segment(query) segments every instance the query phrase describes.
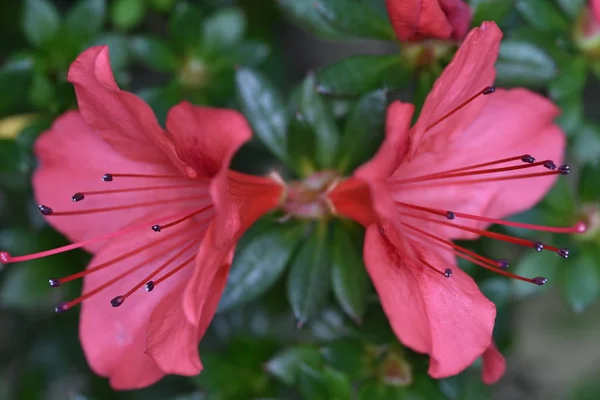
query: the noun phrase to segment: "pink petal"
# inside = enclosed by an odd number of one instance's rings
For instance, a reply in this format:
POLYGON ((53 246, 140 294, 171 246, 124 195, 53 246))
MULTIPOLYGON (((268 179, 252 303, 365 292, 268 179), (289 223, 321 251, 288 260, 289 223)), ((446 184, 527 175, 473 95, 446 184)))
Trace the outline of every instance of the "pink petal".
MULTIPOLYGON (((78 112, 67 112, 56 120, 50 129, 42 134, 35 143, 35 153, 41 163, 32 179, 37 202, 46 205, 57 211, 72 211, 112 207, 143 202, 150 200, 158 201, 195 195, 206 196, 205 200, 184 201, 176 203, 176 208, 171 207, 169 214, 178 209, 186 210, 210 203, 208 195, 208 182, 193 189, 187 188, 89 196, 82 202, 74 203, 69 197, 76 192, 121 189, 148 186, 179 185, 189 185, 189 181, 182 176, 181 181, 173 180, 161 183, 117 178, 112 182, 103 182, 101 178, 106 172, 125 172, 155 175, 177 175, 178 171, 168 163, 162 164, 139 162, 130 159, 105 142, 87 126, 78 112)), ((165 206, 157 205, 116 211, 68 216, 47 216, 48 223, 68 237, 71 241, 76 242, 115 232, 136 221, 147 219, 150 227, 154 222, 157 210, 163 210, 165 206)), ((91 251, 97 249, 99 245, 92 245, 85 247, 91 251)))
MULTIPOLYGON (((430 354, 429 374, 435 378, 442 378, 457 374, 466 368, 490 346, 492 331, 496 313, 495 306, 481 294, 475 282, 455 265, 454 260, 413 243, 400 249, 393 246, 375 224, 367 229, 364 252, 365 264, 378 293, 393 330, 404 344, 417 352, 430 354), (413 261, 414 254, 420 254, 433 266, 442 271, 448 267, 452 268, 453 277, 447 278, 433 271, 422 263, 413 261)), ((392 227, 386 227, 386 231, 393 231, 392 227)), ((393 234, 402 237, 398 232, 393 234)))
POLYGON ((506 369, 506 363, 504 358, 501 353, 497 350, 496 345, 492 343, 490 347, 484 352, 483 357, 483 366, 482 379, 484 383, 489 384, 493 384, 497 382, 504 374, 506 369))
POLYGON ((219 171, 228 167, 232 157, 242 144, 249 140, 252 134, 251 129, 243 115, 234 110, 202 107, 194 106, 187 102, 183 102, 173 107, 169 112, 166 123, 167 128, 174 141, 177 153, 180 159, 195 170, 201 176, 213 177, 219 171))
POLYGON ((600 21, 600 0, 591 0, 590 3, 591 8, 593 17, 596 21, 600 21))
POLYGON ((452 26, 448 20, 441 7, 439 0, 386 0, 389 17, 393 27, 400 41, 419 40, 424 38, 431 37, 442 39, 446 39, 450 37, 452 33, 452 26))
POLYGON ((184 168, 176 156, 172 145, 167 138, 164 131, 159 125, 151 108, 142 100, 131 93, 120 90, 115 82, 110 65, 108 46, 97 46, 84 51, 72 64, 69 70, 68 79, 74 86, 80 111, 87 125, 115 149, 126 157, 134 160, 162 164, 171 162, 180 169, 184 168))
MULTIPOLYGON (((527 154, 531 154, 539 161, 551 158, 558 166, 562 162, 566 136, 553 121, 559 111, 552 103, 543 97, 523 89, 500 90, 492 94, 481 113, 472 124, 445 143, 445 152, 419 154, 411 160, 402 164, 392 179, 404 179, 500 159, 527 154)), ((556 176, 460 185, 448 185, 449 180, 437 180, 418 185, 392 186, 394 200, 411 204, 484 216, 491 218, 502 218, 528 209, 539 202, 555 181, 556 176)), ((458 239, 472 238, 476 235, 430 223, 424 222, 420 225, 425 230, 434 231, 443 236, 458 239)), ((467 177, 459 180, 477 179, 549 171, 540 166, 525 171, 467 177)), ((456 218, 455 223, 481 229, 487 227, 488 223, 456 218)), ((489 167, 493 168, 520 164, 516 163, 489 167)))
POLYGON ((441 6, 447 16, 449 22, 453 28, 452 38, 459 40, 462 40, 467 34, 472 18, 472 14, 468 4, 461 0, 440 0, 441 6))
MULTIPOLYGON (((87 293, 137 265, 143 265, 140 269, 134 271, 129 275, 120 279, 110 287, 84 301, 82 307, 80 325, 80 337, 86 357, 91 368, 99 375, 109 377, 114 388, 127 389, 144 387, 160 379, 165 373, 146 352, 147 327, 154 309, 174 292, 179 293, 180 287, 188 281, 192 271, 191 267, 183 270, 157 285, 153 292, 147 293, 142 288, 128 297, 120 307, 111 307, 110 300, 116 296, 124 294, 141 282, 145 283, 149 274, 179 251, 181 247, 168 251, 169 247, 189 236, 190 241, 201 240, 204 227, 188 222, 173 227, 160 233, 163 246, 153 247, 106 268, 95 271, 84 278, 83 294, 87 293), (171 235, 179 237, 172 240, 167 240, 171 235)), ((91 268, 158 239, 156 233, 149 230, 113 240, 100 250, 87 268, 91 268)), ((197 247, 192 247, 187 253, 182 255, 169 267, 158 275, 161 276, 197 251, 197 247)), ((181 303, 171 303, 173 309, 181 308, 181 303)))
POLYGON ((472 29, 455 55, 452 61, 437 80, 426 99, 421 113, 417 122, 411 131, 411 145, 408 156, 413 159, 418 153, 433 152, 443 152, 447 143, 458 133, 463 131, 477 116, 485 104, 488 96, 481 96, 469 104, 458 112, 436 126, 429 129, 427 128, 433 124, 462 103, 486 87, 492 85, 495 77, 494 64, 496 60, 502 33, 494 22, 484 22, 481 27, 472 29))

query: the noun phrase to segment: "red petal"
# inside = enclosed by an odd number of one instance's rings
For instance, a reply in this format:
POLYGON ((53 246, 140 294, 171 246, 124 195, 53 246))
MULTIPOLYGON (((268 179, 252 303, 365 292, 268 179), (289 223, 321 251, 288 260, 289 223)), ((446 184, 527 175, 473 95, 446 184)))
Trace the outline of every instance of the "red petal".
POLYGON ((439 0, 386 0, 389 17, 393 27, 400 41, 419 40, 424 38, 431 37, 442 39, 446 39, 450 37, 452 33, 452 26, 448 20, 441 7, 439 0))
POLYGON ((187 102, 183 102, 173 107, 167 117, 167 128, 175 143, 177 154, 182 161, 191 167, 201 176, 213 177, 220 170, 228 167, 232 157, 241 145, 250 139, 252 134, 251 129, 246 120, 240 113, 234 110, 202 107, 194 106, 187 102))
POLYGON ((387 238, 380 233, 379 227, 373 225, 367 229, 364 252, 366 266, 380 298, 393 330, 401 341, 407 346, 418 352, 429 354, 431 358, 429 372, 433 378, 442 378, 457 374, 466 368, 490 346, 494 321, 496 313, 495 306, 481 294, 475 282, 455 265, 454 260, 432 252, 414 243, 401 249, 395 248, 387 238), (418 262, 410 254, 422 254, 430 264, 442 271, 448 267, 452 268, 453 274, 451 278, 446 278, 418 262))
POLYGON ((506 363, 504 358, 501 353, 497 350, 496 345, 492 343, 490 347, 484 352, 483 357, 483 367, 482 378, 483 382, 487 384, 491 384, 495 383, 504 375, 506 368, 506 363))
POLYGON ((69 70, 68 79, 74 86, 80 111, 87 125, 97 134, 124 156, 134 160, 164 164, 170 161, 179 168, 183 167, 177 158, 174 152, 173 147, 165 135, 164 130, 160 127, 152 110, 144 101, 131 93, 120 90, 115 82, 110 65, 108 46, 97 46, 84 51, 72 64, 69 70))
POLYGON ((456 107, 486 87, 492 85, 495 77, 494 64, 496 60, 502 33, 493 22, 484 22, 481 27, 471 30, 451 62, 436 81, 425 102, 421 113, 417 122, 411 131, 411 147, 408 154, 412 158, 418 154, 432 151, 441 152, 446 150, 445 146, 455 135, 463 131, 475 118, 479 114, 489 96, 481 96, 438 125, 430 129, 427 128, 443 117, 456 107))
POLYGON ((472 18, 472 14, 469 5, 462 0, 440 0, 440 4, 446 15, 450 24, 453 28, 452 38, 458 40, 462 40, 467 34, 472 18))

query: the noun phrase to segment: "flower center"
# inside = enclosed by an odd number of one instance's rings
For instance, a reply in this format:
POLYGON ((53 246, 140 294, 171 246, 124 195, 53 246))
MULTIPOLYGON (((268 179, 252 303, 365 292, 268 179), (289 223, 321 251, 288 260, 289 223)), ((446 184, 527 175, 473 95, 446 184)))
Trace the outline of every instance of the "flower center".
POLYGON ((293 181, 287 185, 287 194, 282 206, 288 217, 294 217, 302 219, 322 219, 328 217, 334 213, 333 205, 326 195, 335 187, 340 177, 338 173, 332 170, 326 170, 314 174, 301 181, 293 181))

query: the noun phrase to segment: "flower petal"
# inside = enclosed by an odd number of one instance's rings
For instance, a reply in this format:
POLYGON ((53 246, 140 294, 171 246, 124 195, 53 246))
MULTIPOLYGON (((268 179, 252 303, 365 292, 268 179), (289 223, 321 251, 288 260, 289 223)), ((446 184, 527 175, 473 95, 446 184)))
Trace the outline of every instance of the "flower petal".
POLYGON ((168 113, 166 126, 174 141, 177 153, 181 160, 196 171, 200 176, 213 177, 219 171, 228 167, 232 157, 242 144, 249 140, 252 134, 250 126, 242 114, 234 110, 192 106, 189 102, 183 102, 173 107, 168 113))
MULTIPOLYGON (((148 226, 152 225, 157 210, 165 208, 160 202, 169 199, 199 196, 192 201, 181 201, 176 203, 176 209, 183 211, 196 208, 203 204, 210 204, 207 182, 194 188, 185 187, 166 190, 155 190, 86 196, 84 201, 74 203, 70 196, 76 192, 82 192, 127 189, 146 186, 189 185, 189 181, 182 176, 180 181, 176 179, 161 183, 117 178, 112 182, 103 182, 101 178, 105 173, 115 171, 154 175, 177 175, 178 171, 170 163, 162 164, 138 162, 126 157, 105 142, 86 125, 78 112, 71 111, 66 113, 57 119, 49 130, 43 133, 35 142, 35 153, 39 160, 40 164, 33 178, 33 185, 37 202, 51 207, 55 211, 73 211, 115 207, 154 200, 157 204, 144 207, 116 210, 101 213, 79 214, 68 216, 48 216, 47 221, 74 242, 86 240, 118 231, 135 220, 140 221, 148 218, 148 226)), ((88 245, 87 250, 94 251, 100 245, 88 245)), ((174 211, 171 205, 170 214, 174 211)))
POLYGON ((172 145, 158 123, 152 110, 145 102, 133 94, 119 89, 114 79, 110 64, 108 46, 97 46, 86 50, 72 63, 68 75, 68 80, 74 85, 80 112, 88 126, 125 157, 135 160, 163 164, 170 161, 180 169, 184 168, 175 153, 172 145))
POLYGON ((452 26, 441 7, 439 0, 386 0, 389 18, 400 41, 418 40, 429 37, 442 39, 446 39, 450 37, 452 33, 452 26))
POLYGON ((493 384, 497 382, 504 374, 506 369, 506 363, 504 358, 501 353, 497 350, 496 345, 492 343, 490 347, 484 352, 483 357, 483 366, 482 379, 484 383, 489 384, 493 384))
POLYGON ((492 85, 495 77, 494 64, 496 60, 502 33, 494 22, 484 22, 481 27, 472 29, 462 44, 451 62, 436 81, 426 99, 421 113, 417 122, 411 131, 411 145, 408 156, 413 159, 419 153, 444 151, 447 145, 457 133, 461 131, 473 121, 485 104, 487 96, 481 96, 436 126, 429 129, 430 126, 461 104, 486 87, 492 85))
MULTIPOLYGON (((548 100, 525 89, 499 90, 489 100, 477 119, 451 142, 447 143, 445 152, 420 154, 409 162, 402 164, 393 179, 406 179, 461 167, 527 154, 531 154, 539 161, 549 159, 559 165, 562 161, 565 144, 565 135, 553 121, 560 111, 548 100)), ((539 201, 557 179, 557 175, 551 176, 472 184, 452 185, 452 181, 464 181, 549 171, 541 166, 523 171, 515 171, 489 175, 468 176, 463 178, 430 180, 422 184, 392 185, 394 199, 405 203, 495 218, 501 218, 529 209, 539 201)), ((423 221, 420 226, 425 230, 434 231, 446 237, 458 239, 473 238, 477 235, 423 221)), ((490 223, 456 218, 455 223, 481 229, 487 227, 490 223)), ((516 162, 511 164, 493 166, 488 168, 494 168, 520 164, 516 162)))
POLYGON ((430 354, 429 374, 436 379, 458 374, 486 351, 491 342, 493 326, 496 313, 495 306, 481 294, 474 281, 457 267, 452 260, 413 243, 411 248, 396 249, 375 224, 367 229, 364 252, 365 264, 380 298, 393 330, 401 341, 407 346, 418 352, 430 354), (433 266, 442 272, 447 266, 452 267, 453 275, 448 279, 410 257, 411 253, 420 254, 433 266))
POLYGON ((467 34, 472 18, 472 14, 469 5, 462 0, 440 0, 441 6, 447 16, 449 22, 453 28, 452 38, 459 40, 462 40, 467 34))
MULTIPOLYGON (((118 295, 123 295, 139 283, 144 283, 150 273, 179 252, 182 246, 176 246, 178 242, 193 243, 201 239, 204 227, 188 222, 173 227, 160 233, 160 244, 125 259, 116 264, 94 271, 84 278, 84 294, 117 277, 128 270, 132 271, 128 276, 120 277, 113 285, 85 300, 82 305, 80 324, 80 337, 85 354, 90 366, 98 375, 110 377, 112 387, 120 389, 132 389, 146 386, 161 378, 165 373, 145 351, 147 330, 152 312, 163 300, 187 282, 192 272, 191 268, 184 269, 158 285, 152 293, 146 293, 142 288, 128 297, 120 307, 111 307, 110 300, 118 295)), ((157 234, 149 230, 113 240, 100 250, 89 265, 88 270, 121 255, 157 240, 157 234)), ((186 253, 177 258, 167 271, 194 254, 198 248, 194 246, 186 253)), ((181 303, 171 303, 172 308, 181 308, 181 303)))

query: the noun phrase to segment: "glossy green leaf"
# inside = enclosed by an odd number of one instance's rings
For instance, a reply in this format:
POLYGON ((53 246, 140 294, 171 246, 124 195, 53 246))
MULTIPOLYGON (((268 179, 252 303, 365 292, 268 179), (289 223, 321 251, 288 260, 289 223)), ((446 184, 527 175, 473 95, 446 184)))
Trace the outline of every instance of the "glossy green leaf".
POLYGON ((60 16, 58 11, 54 5, 49 0, 25 0, 24 5, 23 23, 22 27, 24 35, 31 44, 37 47, 47 44, 57 36, 60 26, 60 16))
POLYGON ((170 10, 176 2, 176 0, 150 0, 150 5, 156 10, 162 12, 166 12, 170 10))
POLYGON ((351 384, 347 376, 337 371, 327 367, 321 370, 312 367, 307 365, 302 365, 300 369, 298 389, 304 396, 304 398, 318 400, 347 399, 351 399, 351 384))
POLYGON ((554 283, 554 279, 557 275, 558 270, 566 260, 563 259, 554 252, 548 251, 537 252, 533 249, 526 249, 528 250, 522 258, 516 263, 516 267, 512 272, 518 275, 528 278, 532 278, 540 276, 549 279, 545 285, 541 286, 528 282, 513 280, 513 292, 516 297, 523 297, 544 292, 550 288, 554 283))
POLYGON ((496 64, 497 76, 497 82, 499 85, 512 86, 521 86, 538 87, 547 84, 556 77, 558 72, 555 61, 541 48, 530 42, 515 40, 504 40, 501 44, 498 60, 496 64))
POLYGON ((388 40, 395 40, 395 34, 389 21, 367 3, 362 1, 357 1, 350 4, 344 0, 281 0, 277 4, 299 24, 310 32, 323 38, 329 39, 370 38, 388 40))
POLYGON ((341 339, 328 344, 322 347, 320 351, 327 364, 339 371, 347 375, 350 379, 355 380, 362 379, 369 375, 368 366, 367 364, 369 360, 365 346, 359 341, 351 339, 341 339))
POLYGON ((581 170, 581 174, 579 184, 579 188, 578 193, 582 202, 600 202, 600 164, 594 166, 592 165, 587 165, 581 170))
POLYGON ((202 24, 200 22, 203 16, 201 10, 196 6, 187 2, 182 3, 178 3, 173 11, 170 19, 168 28, 169 32, 169 39, 173 47, 177 49, 181 52, 189 51, 191 48, 200 43, 202 34, 202 24))
POLYGON ((148 66, 159 71, 168 72, 172 71, 178 66, 179 62, 176 57, 172 52, 167 43, 162 39, 157 37, 137 36, 131 40, 131 49, 134 56, 139 60, 148 66))
POLYGON ((573 310, 578 313, 583 312, 600 294, 600 261, 598 258, 599 253, 594 249, 585 249, 589 251, 581 250, 580 254, 566 261, 568 265, 562 266, 560 284, 564 298, 573 310))
POLYGON ((322 69, 317 73, 318 90, 323 93, 339 94, 343 96, 348 95, 361 94, 381 88, 395 89, 406 86, 409 82, 412 75, 412 70, 402 61, 404 60, 396 55, 369 55, 350 57, 322 69))
POLYGON ((387 90, 382 89, 366 95, 361 98, 354 107, 346 121, 344 133, 340 141, 338 163, 338 170, 346 172, 351 171, 371 158, 376 152, 384 138, 385 134, 385 119, 388 102, 387 95, 387 90))
POLYGON ((33 71, 34 65, 33 60, 26 59, 10 61, 0 67, 0 92, 5 94, 10 93, 10 96, 0 96, 0 116, 4 116, 20 112, 26 111, 28 107, 29 92, 23 88, 30 88, 33 77, 33 71))
POLYGON ((312 127, 301 113, 297 112, 292 118, 289 129, 288 146, 288 153, 291 160, 295 171, 303 178, 311 175, 317 171, 314 161, 315 147, 316 149, 315 136, 312 127))
POLYGON ((332 284, 333 292, 338 302, 344 311, 355 321, 360 322, 365 312, 370 280, 363 263, 360 248, 357 248, 344 228, 341 224, 335 224, 333 230, 333 240, 331 244, 332 260, 332 284))
POLYGON ((88 38, 100 31, 104 23, 106 14, 106 0, 78 0, 78 2, 70 9, 65 18, 65 25, 71 37, 77 38, 78 37, 88 38))
POLYGON ((301 247, 298 253, 292 263, 290 272, 288 276, 287 285, 288 298, 295 316, 299 323, 302 324, 315 315, 321 310, 326 303, 327 298, 330 288, 331 266, 328 251, 328 243, 326 229, 326 225, 322 223, 317 230, 301 247))
POLYGON ((545 0, 517 0, 515 6, 519 13, 527 22, 531 26, 541 31, 547 31, 551 32, 567 30, 569 26, 563 15, 551 1, 545 0))
POLYGON ((554 0, 558 5, 564 12, 567 15, 572 19, 575 19, 579 17, 582 11, 584 6, 587 2, 587 0, 554 0))
POLYGON ((302 237, 304 229, 304 224, 292 222, 277 225, 270 221, 270 227, 262 232, 254 234, 248 232, 251 236, 250 242, 238 247, 228 278, 228 283, 220 300, 219 311, 223 312, 255 299, 271 287, 282 274, 292 254, 302 237))
POLYGON ((203 46, 208 49, 219 50, 231 47, 239 43, 242 39, 245 31, 246 23, 245 17, 242 11, 236 8, 226 8, 218 11, 203 21, 202 28, 203 29, 202 38, 203 46))
POLYGON ((554 100, 576 97, 580 99, 582 93, 585 88, 587 77, 587 65, 586 60, 582 57, 570 57, 567 62, 560 66, 560 75, 549 84, 549 95, 554 100))
POLYGON ((128 30, 139 24, 144 18, 147 12, 145 0, 116 0, 112 3, 111 14, 112 22, 119 28, 128 30))
POLYGON ((289 163, 289 158, 287 154, 287 139, 288 119, 287 112, 283 104, 282 97, 275 87, 264 77, 256 71, 249 68, 239 68, 236 72, 236 79, 238 98, 240 102, 242 111, 252 126, 255 134, 279 159, 286 163, 289 163))
POLYGON ((575 137, 581 132, 584 121, 584 108, 583 99, 580 93, 574 93, 572 96, 564 97, 559 100, 556 100, 556 104, 561 110, 561 114, 556 118, 556 122, 565 132, 568 136, 575 137))
POLYGON ((316 76, 310 73, 302 85, 298 102, 298 110, 306 119, 313 129, 315 136, 315 159, 319 167, 323 169, 332 167, 335 161, 335 156, 340 138, 340 134, 335 121, 325 101, 316 89, 316 76))
POLYGON ((309 346, 296 346, 284 350, 277 354, 266 363, 265 368, 268 372, 276 377, 286 384, 291 385, 297 382, 299 372, 301 365, 306 365, 317 368, 322 364, 322 359, 320 353, 315 347, 309 346))
POLYGON ((570 150, 576 155, 578 162, 595 166, 600 164, 600 126, 592 123, 584 123, 584 124, 574 137, 574 142, 570 150))
POLYGON ((56 99, 56 86, 51 81, 43 72, 39 71, 39 72, 34 73, 30 90, 30 103, 40 109, 51 109, 56 99))
POLYGON ((234 65, 252 67, 261 64, 270 55, 270 49, 267 44, 257 41, 245 41, 233 47, 229 50, 224 49, 220 49, 220 55, 225 57, 234 65))
POLYGON ((472 0, 470 4, 473 11, 473 20, 470 26, 478 26, 485 21, 494 21, 499 24, 508 14, 514 6, 514 0, 472 0))

